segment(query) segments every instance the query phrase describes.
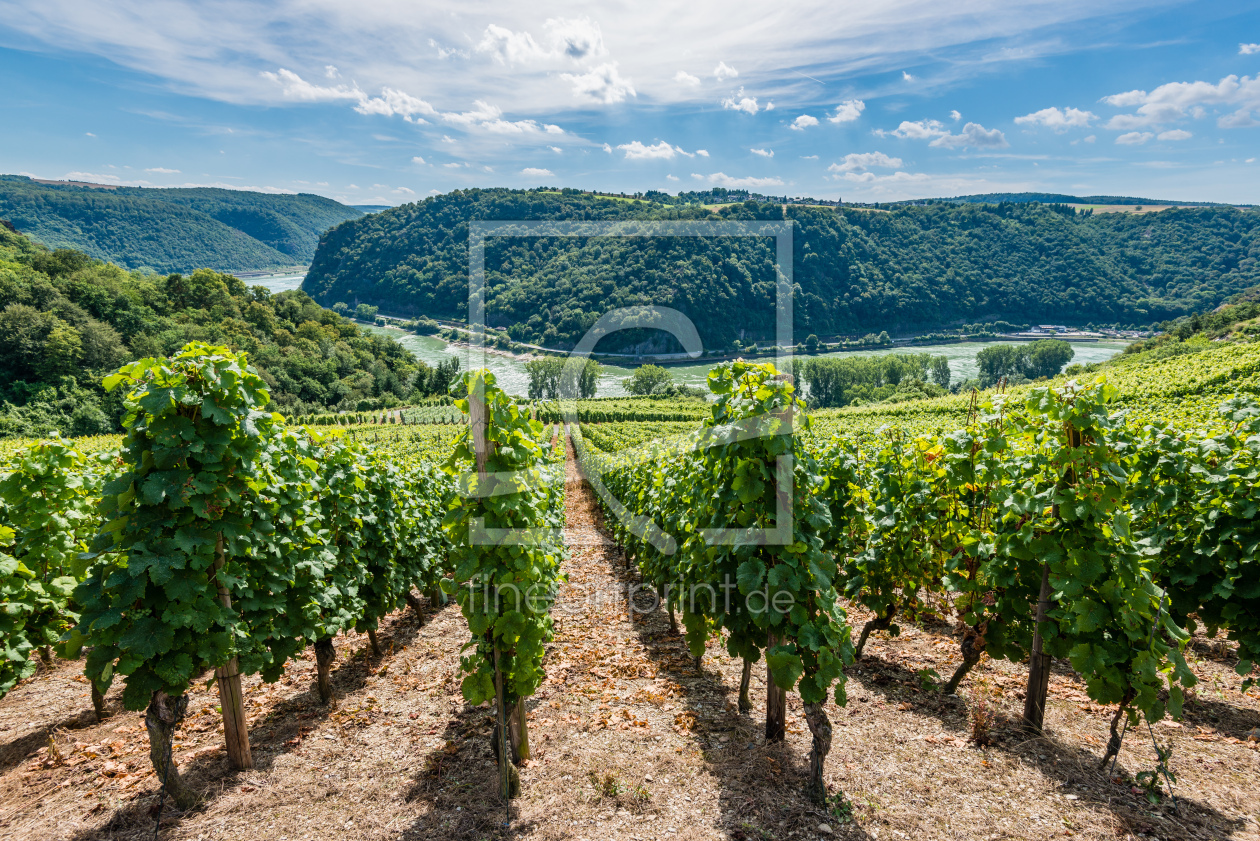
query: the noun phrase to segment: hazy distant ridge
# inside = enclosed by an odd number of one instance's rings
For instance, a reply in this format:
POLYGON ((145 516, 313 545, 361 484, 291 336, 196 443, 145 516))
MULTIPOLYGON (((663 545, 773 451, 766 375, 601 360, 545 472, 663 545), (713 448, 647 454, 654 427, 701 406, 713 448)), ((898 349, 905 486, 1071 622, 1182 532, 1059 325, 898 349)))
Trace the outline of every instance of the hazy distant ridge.
POLYGON ((235 271, 309 264, 321 233, 342 222, 361 216, 363 212, 324 197, 310 194, 284 195, 214 188, 149 188, 38 182, 24 176, 0 175, 0 219, 7 219, 19 230, 53 248, 73 248, 129 268, 148 267, 162 272, 187 271, 201 267, 235 271))

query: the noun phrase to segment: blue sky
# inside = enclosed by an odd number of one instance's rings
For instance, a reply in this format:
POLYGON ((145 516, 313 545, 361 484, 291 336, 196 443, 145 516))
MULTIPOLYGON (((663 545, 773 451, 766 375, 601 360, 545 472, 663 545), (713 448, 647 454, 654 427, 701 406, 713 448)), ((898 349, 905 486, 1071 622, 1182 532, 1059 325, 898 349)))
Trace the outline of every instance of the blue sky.
POLYGON ((155 186, 205 185, 320 193, 348 203, 395 204, 462 187, 556 185, 619 191, 746 187, 760 192, 867 201, 998 191, 1042 191, 1257 204, 1260 195, 1260 2, 917 0, 744 3, 506 3, 298 0, 269 1, 0 0, 0 172, 155 186))

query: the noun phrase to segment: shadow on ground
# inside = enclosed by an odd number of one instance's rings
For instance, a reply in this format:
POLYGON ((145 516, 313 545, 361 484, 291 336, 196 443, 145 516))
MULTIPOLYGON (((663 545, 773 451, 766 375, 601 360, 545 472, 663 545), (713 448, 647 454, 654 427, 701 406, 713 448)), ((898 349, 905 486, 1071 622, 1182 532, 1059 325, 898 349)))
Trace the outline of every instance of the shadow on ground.
MULTIPOLYGON (((280 702, 250 728, 249 735, 254 771, 265 771, 273 766, 276 756, 299 750, 306 736, 335 711, 340 700, 364 687, 367 677, 380 668, 382 661, 405 650, 414 642, 422 627, 411 610, 406 608, 382 620, 377 636, 384 654, 378 656, 365 649, 348 658, 342 659, 332 673, 333 701, 327 705, 322 703, 313 684, 307 690, 280 702)), ((224 792, 236 785, 248 771, 237 771, 230 766, 223 746, 210 753, 197 757, 177 768, 186 783, 202 800, 190 810, 181 810, 168 799, 163 800, 161 826, 163 834, 178 827, 185 818, 206 810, 224 792)), ((69 837, 72 841, 96 841, 153 837, 161 798, 160 789, 140 795, 112 812, 104 824, 69 837)), ((430 605, 424 624, 432 620, 434 608, 430 605)))

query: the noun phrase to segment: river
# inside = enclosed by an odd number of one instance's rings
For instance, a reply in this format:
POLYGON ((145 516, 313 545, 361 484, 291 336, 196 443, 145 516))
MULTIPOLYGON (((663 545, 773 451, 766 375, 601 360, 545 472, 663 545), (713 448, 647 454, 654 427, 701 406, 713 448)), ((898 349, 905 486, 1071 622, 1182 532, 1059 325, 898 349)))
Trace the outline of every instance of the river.
POLYGON ((299 273, 286 273, 248 277, 242 279, 247 287, 262 286, 274 294, 299 288, 306 275, 304 271, 299 273))
MULTIPOLYGON (((985 348, 1011 342, 971 342, 947 345, 909 346, 886 349, 829 353, 824 356, 882 356, 891 353, 926 353, 945 356, 949 362, 952 379, 956 382, 979 375, 976 355, 985 348)), ((429 364, 436 364, 454 355, 460 359, 461 370, 467 370, 469 348, 452 346, 443 340, 430 336, 418 336, 396 328, 370 327, 375 332, 390 336, 412 352, 415 357, 429 364)), ((527 394, 529 381, 522 359, 487 352, 486 367, 493 372, 499 385, 510 394, 527 394)), ((1101 341, 1094 343, 1072 343, 1074 354, 1072 362, 1081 364, 1104 361, 1123 351, 1128 343, 1117 341, 1101 341)), ((633 368, 610 365, 604 361, 603 374, 597 386, 597 396, 624 396, 622 381, 632 373, 633 368)), ((694 386, 704 386, 708 372, 714 363, 671 366, 667 369, 676 382, 694 386)))

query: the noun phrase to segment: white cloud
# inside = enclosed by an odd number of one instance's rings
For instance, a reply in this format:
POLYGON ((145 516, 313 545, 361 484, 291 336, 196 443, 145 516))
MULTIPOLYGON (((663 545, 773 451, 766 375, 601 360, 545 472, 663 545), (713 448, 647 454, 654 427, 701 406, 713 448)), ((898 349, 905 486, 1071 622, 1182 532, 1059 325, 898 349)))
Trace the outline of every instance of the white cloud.
POLYGON ((1254 118, 1249 110, 1245 109, 1241 109, 1230 114, 1221 116, 1218 120, 1218 126, 1224 128, 1240 128, 1249 127, 1260 125, 1254 118))
POLYGON ((1106 127, 1120 131, 1158 126, 1190 117, 1198 119, 1206 115, 1208 106, 1223 106, 1237 109, 1232 113, 1218 118, 1218 125, 1227 128, 1251 125, 1249 112, 1260 108, 1260 76, 1254 77, 1228 75, 1215 84, 1201 81, 1166 83, 1149 92, 1134 90, 1105 97, 1100 101, 1116 107, 1138 106, 1134 113, 1116 115, 1107 122, 1106 127))
POLYGON ((801 159, 806 160, 818 160, 819 156, 815 154, 811 155, 800 156, 801 159))
POLYGON ((1095 143, 1096 139, 1096 135, 1091 134, 1091 135, 1084 137, 1082 142, 1090 144, 1095 143))
POLYGON ((891 134, 897 137, 905 139, 929 139, 949 134, 944 125, 936 120, 923 120, 921 121, 903 121, 897 129, 892 130, 891 134))
MULTIPOLYGON (((722 100, 721 103, 724 109, 740 111, 750 114, 755 114, 761 109, 756 98, 745 96, 743 86, 735 94, 722 100)), ((773 103, 767 105, 765 110, 769 110, 773 108, 773 103)))
POLYGON ((795 130, 802 131, 806 128, 819 125, 818 119, 810 115, 802 114, 795 119, 789 128, 795 130))
POLYGON ((680 180, 678 177, 671 174, 667 174, 666 177, 667 180, 676 182, 680 180))
POLYGON ((522 169, 520 174, 533 177, 554 177, 554 173, 549 170, 544 168, 527 167, 522 169))
POLYGON ((607 54, 599 26, 587 17, 576 19, 555 18, 547 20, 544 26, 549 32, 546 48, 539 44, 530 33, 523 31, 518 32, 495 24, 490 24, 476 47, 477 51, 491 54, 496 61, 505 65, 524 64, 558 59, 564 57, 575 60, 581 60, 607 54))
POLYGON ((954 149, 971 147, 976 148, 1003 148, 1010 146, 1003 133, 997 129, 990 130, 977 123, 967 122, 959 134, 951 134, 947 132, 937 137, 929 143, 929 146, 954 149))
POLYGON ((1260 53, 1260 43, 1239 43, 1239 54, 1244 55, 1248 55, 1260 53))
POLYGON ((583 74, 562 73, 561 77, 572 84, 574 95, 580 99, 601 104, 613 104, 623 102, 627 96, 636 97, 637 93, 629 80, 621 77, 615 62, 600 65, 583 74))
POLYGON ((835 113, 827 119, 833 123, 842 123, 856 121, 860 116, 865 107, 864 101, 859 99, 850 99, 844 101, 837 107, 835 113))
POLYGON ((564 150, 560 147, 554 146, 548 146, 549 149, 557 154, 561 154, 564 150))
POLYGON ((424 158, 420 156, 414 156, 411 160, 412 163, 418 165, 426 165, 426 162, 424 158))
POLYGON ((1191 131, 1179 129, 1165 131, 1158 134, 1157 139, 1161 141, 1176 141, 1185 140, 1194 136, 1191 131))
POLYGON ((437 52, 439 59, 444 60, 452 56, 464 59, 469 58, 469 51, 453 48, 447 48, 442 46, 434 38, 429 38, 428 43, 430 47, 434 48, 437 52))
POLYGON ((538 133, 544 131, 535 120, 508 121, 501 119, 502 109, 478 99, 474 103, 475 109, 465 112, 447 112, 440 114, 440 118, 447 123, 465 128, 480 128, 495 134, 515 134, 538 133))
POLYGON ((477 51, 491 54, 495 60, 503 64, 524 63, 546 57, 547 53, 528 32, 516 32, 496 24, 489 24, 486 29, 482 39, 477 45, 477 51))
POLYGON ((602 149, 607 153, 611 154, 614 151, 611 145, 607 143, 604 143, 602 149))
POLYGON ((89 137, 93 137, 94 138, 98 136, 94 133, 90 132, 86 132, 85 135, 89 137))
POLYGON ((700 85, 701 81, 698 77, 679 69, 673 78, 675 82, 691 86, 696 86, 700 85))
POLYGON ((907 71, 902 71, 903 81, 910 82, 914 81, 915 77, 907 71))
POLYGON ((464 168, 465 164, 458 162, 450 162, 443 164, 443 167, 450 169, 455 169, 464 168))
POLYGON ((724 62, 720 61, 713 71, 713 76, 719 81, 723 81, 729 78, 733 78, 739 75, 738 71, 734 68, 729 66, 724 62))
POLYGON ((692 176, 705 179, 712 184, 729 188, 737 188, 752 189, 776 186, 783 186, 784 182, 776 177, 732 177, 720 171, 706 176, 692 176))
POLYGON ((671 160, 680 154, 693 158, 695 154, 688 154, 679 147, 675 147, 664 141, 660 141, 653 145, 646 145, 637 140, 627 144, 620 144, 616 148, 624 151, 626 160, 671 160))
POLYGON ((399 187, 391 191, 397 194, 404 195, 415 195, 415 191, 410 189, 406 187, 399 187))
POLYGON ((1071 107, 1061 110, 1057 107, 1049 107, 1017 118, 1013 121, 1018 124, 1042 125, 1052 129, 1057 133, 1062 133, 1071 128, 1083 128, 1088 126, 1091 120, 1096 119, 1096 115, 1091 112, 1078 109, 1071 107))
POLYGON ((400 90, 385 87, 378 97, 367 98, 360 93, 359 102, 354 109, 357 113, 364 115, 401 116, 408 122, 426 122, 422 116, 437 117, 439 113, 430 103, 400 90))
POLYGON ((366 96, 356 87, 349 87, 344 85, 330 86, 321 86, 310 83, 288 69, 280 68, 276 72, 262 71, 261 76, 281 86, 283 95, 287 99, 306 102, 321 102, 347 100, 363 100, 366 96))
POLYGON ((902 159, 890 156, 881 152, 871 152, 867 153, 848 153, 840 163, 833 163, 828 168, 829 172, 840 173, 864 171, 871 167, 894 169, 903 166, 902 159))
POLYGON ((550 31, 553 45, 569 59, 578 60, 601 56, 607 53, 598 24, 586 17, 575 19, 564 19, 560 18, 548 20, 545 25, 550 31))
POLYGON ((442 135, 441 141, 448 144, 454 144, 457 142, 448 135, 442 135))
MULTIPOLYGON (((326 87, 311 84, 288 70, 281 69, 276 73, 265 72, 261 75, 281 85, 287 98, 312 102, 351 99, 358 100, 353 110, 365 116, 401 116, 406 122, 427 123, 426 117, 470 130, 478 129, 497 134, 563 134, 565 130, 554 124, 541 124, 533 120, 502 120, 502 109, 482 100, 474 100, 474 110, 462 112, 441 112, 427 101, 395 88, 383 87, 379 96, 370 97, 357 87, 326 87)), ((454 142, 444 136, 443 141, 454 142)))
POLYGON ((147 172, 165 174, 173 174, 180 173, 180 170, 161 167, 154 167, 152 168, 146 168, 145 171, 147 172))
POLYGON ((325 66, 325 74, 326 78, 333 79, 339 78, 340 72, 336 66, 330 64, 325 66))
POLYGON ((958 110, 951 110, 950 115, 951 119, 956 122, 960 120, 962 116, 958 110))
POLYGON ((708 151, 704 149, 697 149, 695 153, 698 156, 705 157, 709 157, 710 155, 708 151))
POLYGON ((750 148, 750 153, 767 158, 774 158, 774 151, 761 148, 750 148))
MULTIPOLYGON (((563 129, 555 125, 540 124, 533 120, 523 120, 511 121, 502 119, 502 109, 482 100, 475 100, 473 110, 462 112, 440 112, 427 102, 397 89, 384 88, 380 96, 370 98, 364 97, 354 110, 363 115, 402 116, 407 122, 426 123, 422 115, 468 130, 482 130, 495 134, 521 135, 528 134, 564 134, 563 129)), ((443 135, 443 142, 454 143, 453 138, 443 135)))
POLYGON ((1150 132, 1141 132, 1133 131, 1121 135, 1116 138, 1115 143, 1122 145, 1143 145, 1155 135, 1150 132))

